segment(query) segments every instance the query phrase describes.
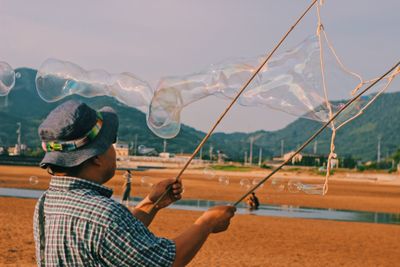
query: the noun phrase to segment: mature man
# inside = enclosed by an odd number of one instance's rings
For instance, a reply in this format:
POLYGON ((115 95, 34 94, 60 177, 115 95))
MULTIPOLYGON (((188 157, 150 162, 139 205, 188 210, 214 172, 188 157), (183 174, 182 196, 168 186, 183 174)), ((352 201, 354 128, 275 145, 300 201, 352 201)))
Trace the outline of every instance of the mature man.
POLYGON ((173 179, 168 179, 157 184, 149 195, 131 211, 111 198, 112 190, 102 185, 114 176, 116 165, 116 156, 113 144, 117 138, 118 118, 113 108, 106 107, 96 112, 85 104, 77 101, 67 101, 52 111, 39 127, 39 132, 42 142, 42 146, 46 153, 41 163, 41 168, 47 168, 48 172, 53 175, 48 189, 39 200, 36 206, 34 217, 34 232, 38 265, 49 266, 182 266, 190 262, 211 233, 218 233, 226 230, 235 211, 233 206, 220 206, 212 208, 201 215, 193 224, 172 240, 157 237, 146 228, 152 221, 158 210, 181 198, 182 185, 173 179), (155 207, 153 204, 171 183, 174 190, 155 207))
POLYGON ((129 206, 129 202, 131 189, 131 177, 132 179, 131 171, 129 170, 127 170, 123 176, 125 180, 123 186, 123 193, 121 201, 121 203, 128 207, 129 206))

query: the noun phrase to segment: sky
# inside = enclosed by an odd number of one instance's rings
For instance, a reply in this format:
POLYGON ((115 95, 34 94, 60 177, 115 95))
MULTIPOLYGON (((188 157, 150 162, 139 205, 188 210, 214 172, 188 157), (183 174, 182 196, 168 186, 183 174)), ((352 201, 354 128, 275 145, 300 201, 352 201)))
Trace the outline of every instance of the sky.
MULTIPOLYGON (((12 67, 28 67, 36 69, 48 58, 55 58, 73 62, 86 69, 103 69, 111 73, 130 72, 154 85, 162 77, 174 75, 184 75, 204 70, 212 64, 239 57, 250 58, 270 52, 280 39, 311 2, 303 0, 254 0, 250 1, 226 0, 206 0, 138 1, 130 0, 108 1, 93 0, 83 1, 71 0, 67 1, 41 0, 33 1, 11 0, 0 0, 0 61, 8 62, 12 67)), ((368 79, 382 74, 399 60, 400 32, 398 21, 400 0, 325 0, 322 10, 322 19, 325 29, 337 52, 346 66, 368 79)), ((258 130, 279 130, 297 118, 282 112, 260 107, 244 107, 235 104, 215 131, 232 132, 250 132, 258 130)), ((206 132, 230 102, 211 96, 186 107, 182 114, 182 123, 206 132)), ((314 8, 293 32, 278 53, 295 45, 316 31, 316 13, 314 8)), ((398 80, 392 86, 400 85, 398 80)))

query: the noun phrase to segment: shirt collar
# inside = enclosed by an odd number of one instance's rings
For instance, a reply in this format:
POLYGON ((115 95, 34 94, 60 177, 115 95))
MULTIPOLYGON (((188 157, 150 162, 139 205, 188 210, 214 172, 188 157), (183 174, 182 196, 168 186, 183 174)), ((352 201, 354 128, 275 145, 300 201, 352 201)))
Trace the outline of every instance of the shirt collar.
POLYGON ((64 176, 52 176, 49 187, 50 190, 65 191, 77 189, 86 189, 93 190, 106 197, 109 198, 112 196, 113 192, 111 189, 99 184, 80 178, 76 177, 64 176))

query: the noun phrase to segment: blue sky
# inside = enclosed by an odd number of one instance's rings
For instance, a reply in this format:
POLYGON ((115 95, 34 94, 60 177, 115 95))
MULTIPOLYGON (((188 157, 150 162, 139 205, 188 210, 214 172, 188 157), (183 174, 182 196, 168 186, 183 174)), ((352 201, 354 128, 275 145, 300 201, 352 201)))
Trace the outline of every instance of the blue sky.
MULTIPOLYGON (((191 0, 179 1, 133 1, 129 0, 111 1, 38 1, 0 0, 0 61, 6 61, 14 67, 23 67, 38 68, 43 61, 50 57, 71 61, 87 69, 104 69, 112 73, 130 72, 154 84, 163 76, 188 74, 207 68, 210 64, 237 57, 252 57, 268 53, 311 1, 298 0, 258 1, 213 0, 195 1, 191 0)), ((325 28, 337 51, 346 65, 366 78, 371 78, 380 74, 399 60, 400 32, 398 24, 398 13, 400 9, 400 0, 352 0, 326 0, 322 8, 322 17, 325 28)), ((296 118, 284 113, 263 108, 240 107, 236 105, 216 130, 225 132, 242 131, 247 132, 260 129, 275 130, 283 127, 296 118)), ((229 102, 213 97, 209 97, 186 108, 182 115, 182 122, 203 131, 207 131, 229 102)), ((290 37, 281 51, 298 43, 316 31, 316 13, 313 9, 290 37)), ((396 81, 393 86, 398 87, 400 83, 396 81)))

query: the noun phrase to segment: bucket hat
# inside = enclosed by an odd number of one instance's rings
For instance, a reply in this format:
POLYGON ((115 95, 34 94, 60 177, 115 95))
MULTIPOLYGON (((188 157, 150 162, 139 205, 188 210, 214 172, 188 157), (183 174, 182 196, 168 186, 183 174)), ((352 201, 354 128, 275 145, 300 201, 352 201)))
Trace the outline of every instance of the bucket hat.
POLYGON ((72 167, 77 166, 92 157, 102 154, 107 151, 112 144, 116 141, 119 122, 116 112, 110 107, 105 107, 97 111, 82 102, 74 100, 69 100, 60 105, 53 110, 49 114, 39 127, 38 132, 42 142, 42 147, 46 152, 44 157, 39 166, 46 169, 48 165, 54 165, 64 167, 72 167))

